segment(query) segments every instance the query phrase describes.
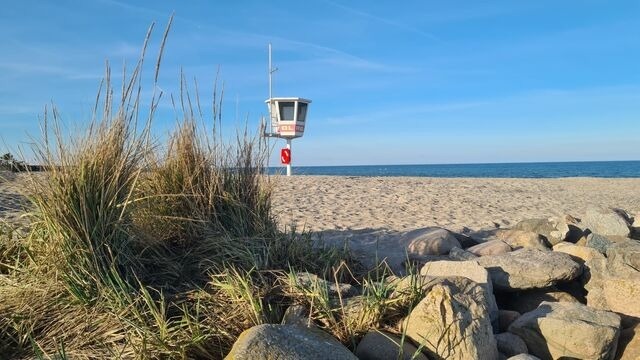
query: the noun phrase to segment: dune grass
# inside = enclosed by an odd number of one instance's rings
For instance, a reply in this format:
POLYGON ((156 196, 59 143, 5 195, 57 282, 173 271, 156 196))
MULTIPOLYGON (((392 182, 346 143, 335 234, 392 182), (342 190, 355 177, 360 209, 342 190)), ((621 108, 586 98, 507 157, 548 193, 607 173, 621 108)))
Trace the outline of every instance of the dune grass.
MULTIPOLYGON (((214 131, 206 131, 202 117, 198 118, 189 101, 180 110, 183 115, 165 147, 152 137, 151 128, 159 94, 151 100, 148 119, 141 121, 140 78, 148 36, 145 40, 142 57, 128 79, 124 79, 120 97, 116 100, 109 67, 97 98, 93 118, 84 131, 72 134, 66 132, 56 108, 44 114, 43 139, 33 147, 38 161, 48 169, 46 174, 31 174, 28 192, 32 203, 28 235, 20 236, 8 225, 0 227, 0 353, 9 358, 222 358, 240 332, 255 323, 275 321, 286 301, 271 303, 259 296, 268 288, 260 275, 266 269, 296 268, 323 273, 343 260, 343 252, 315 247, 307 234, 280 233, 271 213, 271 185, 262 171, 267 148, 258 140, 242 133, 235 143, 228 144, 214 131), (236 310, 242 299, 247 300, 246 312, 236 310), (241 320, 228 316, 237 312, 241 320)), ((156 80, 166 37, 165 33, 156 68, 156 80)), ((186 89, 181 96, 190 97, 186 89)))
MULTIPOLYGON (((153 119, 160 95, 155 93, 147 109, 141 109, 141 73, 152 26, 143 46, 141 58, 123 84, 117 101, 109 67, 96 100, 94 114, 83 132, 67 133, 55 107, 44 115, 42 141, 36 143, 34 151, 47 174, 31 174, 28 192, 32 205, 27 232, 0 224, 0 354, 8 358, 80 359, 223 358, 240 333, 253 325, 279 322, 288 305, 303 304, 309 307, 309 320, 350 346, 371 327, 392 326, 420 295, 416 289, 393 299, 386 272, 364 280, 352 271, 357 267, 345 249, 323 247, 307 233, 279 230, 271 210, 272 183, 263 171, 268 149, 260 139, 241 132, 233 143, 225 142, 214 127, 220 116, 221 100, 214 95, 212 129, 207 129, 196 90, 194 110, 186 81, 181 77, 180 109, 175 110, 182 115, 165 145, 152 136, 153 119), (346 314, 349 307, 345 299, 330 297, 325 285, 303 286, 291 281, 299 271, 311 272, 336 283, 350 281, 363 289, 354 314, 346 314)), ((168 30, 167 26, 156 64, 156 82, 168 30)))

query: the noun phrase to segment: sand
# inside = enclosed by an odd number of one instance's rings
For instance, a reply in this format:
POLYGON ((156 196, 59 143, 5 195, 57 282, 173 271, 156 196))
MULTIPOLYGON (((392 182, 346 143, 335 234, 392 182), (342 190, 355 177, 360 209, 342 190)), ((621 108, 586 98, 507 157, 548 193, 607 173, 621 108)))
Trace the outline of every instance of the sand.
MULTIPOLYGON (((640 178, 626 179, 571 178, 549 179, 510 179, 383 177, 294 176, 289 178, 282 176, 271 177, 275 187, 273 203, 276 216, 282 226, 296 225, 307 230, 353 232, 368 230, 388 230, 401 232, 423 227, 438 226, 454 231, 461 231, 466 228, 475 230, 494 226, 509 227, 523 219, 569 214, 580 217, 589 206, 621 208, 640 215, 640 178)), ((22 193, 26 175, 0 172, 0 219, 17 219, 20 209, 27 201, 22 193)))
POLYGON ((466 228, 475 230, 492 227, 508 227, 525 218, 537 218, 570 214, 579 218, 588 207, 612 207, 625 209, 633 214, 640 214, 640 178, 625 179, 577 178, 542 179, 443 178, 397 177, 346 177, 324 176, 294 176, 289 178, 282 176, 273 178, 275 186, 274 210, 282 226, 292 225, 314 231, 339 231, 343 232, 373 230, 407 231, 413 229, 434 226, 443 227, 453 231, 461 231, 466 228))
POLYGON ((6 171, 0 171, 0 221, 4 221, 15 222, 19 221, 21 210, 25 208, 28 202, 26 196, 24 196, 24 187, 26 179, 26 174, 17 174, 6 171))

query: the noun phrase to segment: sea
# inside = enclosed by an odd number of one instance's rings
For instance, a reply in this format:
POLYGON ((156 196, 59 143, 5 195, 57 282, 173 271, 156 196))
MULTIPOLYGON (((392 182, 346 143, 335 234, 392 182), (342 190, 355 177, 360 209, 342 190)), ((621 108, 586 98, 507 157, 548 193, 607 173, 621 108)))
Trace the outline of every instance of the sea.
MULTIPOLYGON (((293 175, 319 175, 381 177, 408 176, 415 177, 448 177, 455 178, 459 177, 480 178, 552 178, 575 177, 624 178, 640 178, 640 161, 588 161, 584 162, 543 162, 509 163, 445 164, 399 165, 368 165, 346 166, 293 166, 293 175)), ((272 174, 285 174, 284 167, 271 167, 267 170, 272 174)))

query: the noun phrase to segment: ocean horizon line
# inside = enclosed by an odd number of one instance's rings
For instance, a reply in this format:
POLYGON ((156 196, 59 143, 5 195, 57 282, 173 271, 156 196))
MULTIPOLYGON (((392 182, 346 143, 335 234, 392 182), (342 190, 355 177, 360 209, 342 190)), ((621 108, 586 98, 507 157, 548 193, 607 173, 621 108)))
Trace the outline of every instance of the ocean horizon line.
MULTIPOLYGON (((333 165, 311 166, 293 166, 293 173, 299 175, 357 176, 426 177, 445 177, 460 178, 464 177, 477 178, 555 178, 578 177, 615 178, 640 178, 640 160, 617 160, 612 161, 534 162, 508 163, 480 163, 458 164, 406 164, 384 165, 333 165)), ((268 166, 268 173, 277 174, 283 171, 283 166, 268 166)))
MULTIPOLYGON (((640 159, 633 159, 629 160, 573 160, 551 161, 520 161, 498 162, 462 162, 458 163, 454 162, 448 163, 449 162, 437 163, 412 163, 390 164, 351 164, 329 165, 299 165, 293 164, 294 167, 314 168, 317 167, 357 167, 380 166, 428 166, 435 165, 433 166, 448 165, 506 165, 529 164, 551 164, 574 163, 612 163, 635 162, 640 162, 640 159)), ((268 167, 281 167, 271 165, 268 167)))

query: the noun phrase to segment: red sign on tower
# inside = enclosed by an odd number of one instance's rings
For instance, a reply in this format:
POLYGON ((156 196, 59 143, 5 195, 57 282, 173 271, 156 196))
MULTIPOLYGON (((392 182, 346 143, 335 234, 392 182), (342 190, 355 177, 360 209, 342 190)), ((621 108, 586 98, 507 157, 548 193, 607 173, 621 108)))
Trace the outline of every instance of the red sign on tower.
POLYGON ((291 162, 291 149, 287 148, 283 148, 282 150, 281 148, 281 163, 284 165, 289 165, 291 162))

